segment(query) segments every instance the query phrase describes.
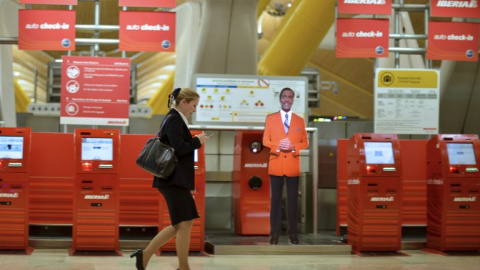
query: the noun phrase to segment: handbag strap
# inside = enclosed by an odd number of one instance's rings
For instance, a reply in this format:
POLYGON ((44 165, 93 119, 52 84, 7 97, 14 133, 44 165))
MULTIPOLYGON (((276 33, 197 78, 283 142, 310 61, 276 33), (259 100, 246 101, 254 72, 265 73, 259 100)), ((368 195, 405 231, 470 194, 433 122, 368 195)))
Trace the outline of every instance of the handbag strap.
POLYGON ((166 116, 163 120, 159 130, 157 133, 157 137, 161 137, 161 133, 162 129, 165 124, 167 120, 171 115, 172 114, 170 114, 166 116))

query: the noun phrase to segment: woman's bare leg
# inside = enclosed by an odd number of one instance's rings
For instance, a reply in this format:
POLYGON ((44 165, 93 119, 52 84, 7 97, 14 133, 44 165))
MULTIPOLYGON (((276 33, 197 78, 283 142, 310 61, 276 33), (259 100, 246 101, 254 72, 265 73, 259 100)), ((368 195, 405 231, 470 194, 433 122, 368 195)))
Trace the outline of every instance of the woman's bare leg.
POLYGON ((177 231, 176 238, 176 249, 179 262, 179 270, 190 270, 188 259, 189 250, 190 244, 191 230, 193 223, 193 219, 188 221, 184 221, 179 223, 175 225, 177 231))
POLYGON ((157 250, 162 246, 173 238, 177 233, 177 229, 171 225, 166 227, 155 236, 149 244, 143 251, 143 265, 146 270, 146 268, 148 263, 150 259, 157 250))

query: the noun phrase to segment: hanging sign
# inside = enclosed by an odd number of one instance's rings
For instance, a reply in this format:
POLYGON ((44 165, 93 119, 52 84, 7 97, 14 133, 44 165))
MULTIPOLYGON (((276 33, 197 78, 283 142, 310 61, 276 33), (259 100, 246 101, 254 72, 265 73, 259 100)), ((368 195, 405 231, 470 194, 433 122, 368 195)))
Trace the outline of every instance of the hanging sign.
POLYGON ((341 58, 381 57, 388 57, 389 35, 389 21, 385 19, 352 19, 338 18, 337 23, 336 50, 336 57, 341 58))
POLYGON ((128 126, 129 120, 130 80, 130 58, 95 57, 63 56, 61 79, 61 106, 60 123, 63 124, 128 126))
POLYGON ((18 47, 22 50, 53 50, 62 51, 75 50, 75 26, 76 14, 74 10, 19 10, 18 39, 18 47))
POLYGON ((439 111, 440 73, 438 70, 422 69, 376 69, 376 77, 374 83, 374 133, 381 133, 410 134, 437 134, 439 130, 439 111))
POLYGON ((120 16, 119 23, 120 27, 119 34, 119 50, 124 51, 175 51, 175 25, 176 13, 166 12, 154 12, 132 11, 120 11, 120 16))
POLYGON ((20 3, 23 4, 43 4, 60 5, 77 5, 78 0, 20 0, 20 3))
POLYGON ((479 36, 480 30, 480 24, 474 23, 452 22, 436 22, 430 21, 429 25, 427 53, 426 55, 427 59, 438 60, 470 61, 478 61, 479 36))
POLYGON ((172 8, 176 7, 176 0, 119 0, 119 6, 140 7, 159 7, 172 8))
POLYGON ((357 14, 369 14, 388 15, 392 15, 392 0, 338 0, 338 13, 357 14))
POLYGON ((431 16, 436 17, 449 17, 472 18, 480 18, 480 6, 477 0, 459 0, 455 1, 451 0, 431 0, 431 6, 430 4, 431 12, 431 16))

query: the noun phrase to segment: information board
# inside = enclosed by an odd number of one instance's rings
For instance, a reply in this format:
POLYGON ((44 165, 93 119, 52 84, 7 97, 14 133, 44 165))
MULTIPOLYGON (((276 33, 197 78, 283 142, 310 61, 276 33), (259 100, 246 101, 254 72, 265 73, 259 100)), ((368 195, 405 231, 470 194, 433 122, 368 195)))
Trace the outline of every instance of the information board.
POLYGON ((290 88, 296 93, 291 111, 304 118, 307 123, 308 95, 308 80, 306 77, 294 76, 267 76, 245 75, 215 74, 194 74, 194 89, 199 93, 200 99, 193 118, 193 124, 218 125, 236 125, 263 126, 267 115, 279 111, 281 107, 279 95, 281 90, 286 87, 290 88))
POLYGON ((440 72, 437 70, 411 69, 377 69, 375 83, 374 82, 375 90, 374 129, 375 133, 417 134, 437 134, 439 130, 439 114, 440 72))

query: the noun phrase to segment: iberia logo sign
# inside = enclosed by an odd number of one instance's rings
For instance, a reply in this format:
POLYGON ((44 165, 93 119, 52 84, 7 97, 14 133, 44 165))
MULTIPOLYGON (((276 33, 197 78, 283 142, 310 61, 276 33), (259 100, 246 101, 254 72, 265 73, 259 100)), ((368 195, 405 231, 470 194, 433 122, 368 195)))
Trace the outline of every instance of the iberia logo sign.
POLYGON ((474 18, 480 18, 480 7, 477 0, 431 0, 431 16, 446 17, 474 18))
POLYGON ((377 14, 390 15, 392 11, 392 0, 339 0, 338 3, 338 13, 359 14, 377 14))

